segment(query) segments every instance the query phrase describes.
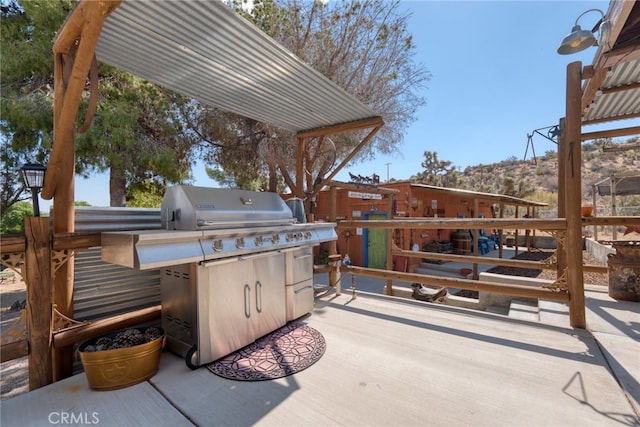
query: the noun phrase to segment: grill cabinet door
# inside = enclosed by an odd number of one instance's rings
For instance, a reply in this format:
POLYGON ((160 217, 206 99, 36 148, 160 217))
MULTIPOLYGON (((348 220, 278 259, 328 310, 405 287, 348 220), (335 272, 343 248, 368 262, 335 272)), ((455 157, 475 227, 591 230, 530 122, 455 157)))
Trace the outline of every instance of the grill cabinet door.
POLYGON ((250 324, 250 318, 252 311, 249 302, 254 292, 251 288, 252 276, 252 261, 242 261, 234 258, 230 260, 225 260, 208 263, 206 267, 199 267, 200 273, 198 277, 198 335, 199 364, 208 363, 226 355, 254 341, 254 337, 250 324))
POLYGON ((253 296, 255 309, 251 316, 251 323, 256 339, 286 325, 284 256, 281 252, 276 253, 262 254, 255 256, 253 268, 254 278, 253 282, 255 291, 253 296))
POLYGON ((198 274, 198 312, 200 364, 204 364, 217 359, 243 347, 258 338, 283 326, 286 322, 284 273, 284 255, 278 252, 266 253, 210 262, 198 268, 202 274, 198 274))

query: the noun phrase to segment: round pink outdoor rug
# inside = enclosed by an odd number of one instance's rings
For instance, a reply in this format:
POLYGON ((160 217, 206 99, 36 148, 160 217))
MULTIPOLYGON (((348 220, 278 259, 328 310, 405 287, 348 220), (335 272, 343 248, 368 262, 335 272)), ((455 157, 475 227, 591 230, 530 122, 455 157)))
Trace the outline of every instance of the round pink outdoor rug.
POLYGON ((219 376, 230 379, 244 381, 257 381, 274 379, 287 376, 303 370, 312 365, 322 357, 326 348, 326 343, 321 333, 314 329, 302 323, 291 323, 257 340, 253 343, 206 366, 210 371, 219 376))

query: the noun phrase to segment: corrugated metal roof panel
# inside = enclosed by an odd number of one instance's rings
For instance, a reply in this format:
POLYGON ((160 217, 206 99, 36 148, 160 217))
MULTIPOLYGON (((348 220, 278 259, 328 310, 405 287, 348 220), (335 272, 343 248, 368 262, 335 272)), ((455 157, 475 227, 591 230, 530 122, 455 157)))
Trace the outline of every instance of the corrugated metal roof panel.
POLYGON ((632 85, 638 85, 640 82, 640 61, 629 61, 616 66, 609 72, 605 81, 601 88, 603 94, 595 98, 594 102, 590 107, 583 115, 583 122, 596 121, 606 119, 615 120, 631 114, 640 114, 640 87, 629 89, 610 92, 608 94, 607 89, 621 88, 632 85))
POLYGON ((377 114, 289 52, 219 0, 183 2, 125 1, 107 18, 96 48, 96 55, 99 60, 210 105, 286 129, 296 132, 375 117, 377 114))

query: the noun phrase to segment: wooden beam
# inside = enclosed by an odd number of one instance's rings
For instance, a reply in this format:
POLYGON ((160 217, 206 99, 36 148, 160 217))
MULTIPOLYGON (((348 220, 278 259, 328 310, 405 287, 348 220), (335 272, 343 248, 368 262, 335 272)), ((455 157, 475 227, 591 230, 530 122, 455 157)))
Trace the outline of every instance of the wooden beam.
MULTIPOLYGON (((640 49, 638 49, 637 45, 629 45, 629 46, 622 48, 617 49, 613 51, 607 53, 603 55, 604 61, 603 59, 602 66, 605 67, 611 67, 623 62, 635 61, 640 59, 640 49)), ((630 1, 626 3, 632 4, 633 2, 630 1)))
MULTIPOLYGON (((640 117, 640 113, 632 113, 628 114, 624 114, 613 117, 602 118, 598 119, 586 120, 582 122, 582 126, 588 125, 592 125, 602 123, 607 123, 612 121, 632 119, 640 117)), ((627 134, 622 132, 619 134, 612 134, 612 136, 624 136, 627 134)))
POLYGON ((154 306, 123 314, 105 319, 98 320, 87 325, 61 331, 53 333, 53 348, 62 348, 67 347, 79 342, 122 329, 129 328, 141 324, 158 320, 161 315, 161 305, 154 306))
MULTIPOLYGON (((560 134, 558 138, 558 154, 557 158, 558 164, 558 195, 557 218, 566 218, 565 210, 566 200, 565 175, 567 160, 565 137, 566 131, 566 121, 562 117, 559 121, 560 134)), ((566 271, 566 252, 563 241, 565 239, 557 239, 557 276, 559 277, 566 271)))
MULTIPOLYGON (((546 264, 540 261, 531 261, 479 256, 471 256, 429 252, 417 252, 397 249, 393 251, 393 255, 400 255, 409 257, 420 258, 458 262, 473 262, 481 264, 505 266, 533 269, 552 270, 556 270, 556 264, 546 264)), ((584 272, 590 272, 606 274, 608 271, 608 267, 599 265, 585 265, 582 266, 584 272)))
POLYGON ((0 254, 19 253, 25 251, 26 244, 25 235, 4 235, 0 237, 0 254))
POLYGON ((429 218, 398 219, 388 220, 370 220, 366 221, 358 220, 343 220, 338 223, 337 227, 366 228, 379 228, 414 229, 418 228, 425 229, 454 229, 458 228, 467 229, 490 229, 494 228, 501 229, 510 229, 527 228, 541 230, 564 230, 566 227, 566 222, 564 218, 552 219, 546 219, 538 218, 530 219, 522 218, 518 219, 504 218, 479 219, 459 218, 429 218))
MULTIPOLYGON (((44 184, 41 195, 45 199, 50 199, 56 195, 63 198, 70 198, 73 206, 73 177, 75 165, 74 148, 75 130, 74 125, 85 86, 91 63, 94 57, 95 47, 105 19, 122 1, 89 1, 85 0, 78 4, 60 31, 60 35, 54 44, 54 80, 56 100, 54 106, 54 142, 51 152, 44 184), (79 41, 71 74, 67 82, 64 77, 62 66, 64 56, 73 48, 79 37, 79 41), (63 186, 57 193, 56 188, 59 184, 63 186), (71 173, 71 184, 67 182, 71 173)), ((56 212, 54 199, 55 221, 59 222, 68 217, 63 212, 56 212)), ((71 230, 57 230, 54 225, 54 231, 73 231, 71 230)))
POLYGON ((52 248, 55 250, 67 250, 86 249, 92 247, 101 246, 101 232, 75 232, 71 233, 55 233, 53 236, 52 248))
POLYGON ((370 118, 319 128, 298 132, 296 136, 298 138, 310 138, 331 135, 352 131, 360 130, 375 127, 381 127, 385 124, 381 116, 377 116, 370 118))
POLYGON ((377 127, 372 129, 369 133, 352 151, 329 175, 320 182, 317 188, 313 189, 314 196, 325 185, 332 180, 337 173, 345 166, 349 163, 354 156, 369 142, 378 131, 381 127, 377 127))
POLYGON ((352 266, 349 266, 344 269, 355 275, 396 280, 407 282, 422 283, 445 287, 490 292, 530 298, 536 298, 557 301, 568 301, 569 299, 566 292, 559 292, 544 288, 512 284, 499 284, 491 282, 451 278, 438 276, 399 272, 352 266))
POLYGON ((305 199, 304 198, 304 155, 306 140, 303 138, 297 138, 296 155, 296 179, 295 188, 293 192, 296 197, 305 199))
MULTIPOLYGON (((611 138, 623 136, 633 135, 640 134, 640 126, 635 126, 633 127, 607 130, 584 133, 581 134, 581 140, 583 141, 599 139, 604 138, 611 138)), ((611 119, 607 119, 608 122, 611 119)), ((585 124, 583 121, 583 125, 585 124)))
POLYGON ((640 216, 598 216, 599 217, 593 216, 595 217, 583 217, 581 220, 583 226, 591 226, 595 225, 608 226, 616 226, 620 225, 625 226, 640 226, 640 216))
POLYGON ((73 10, 66 20, 54 39, 53 48, 54 53, 60 53, 67 54, 72 46, 81 35, 85 22, 87 3, 98 3, 100 4, 89 6, 101 8, 101 13, 107 16, 111 13, 121 4, 123 0, 103 0, 99 2, 95 2, 95 0, 82 0, 73 10))
POLYGON ((2 363, 23 357, 28 356, 29 353, 28 348, 28 341, 25 339, 18 341, 2 344, 2 350, 0 353, 0 362, 2 363))

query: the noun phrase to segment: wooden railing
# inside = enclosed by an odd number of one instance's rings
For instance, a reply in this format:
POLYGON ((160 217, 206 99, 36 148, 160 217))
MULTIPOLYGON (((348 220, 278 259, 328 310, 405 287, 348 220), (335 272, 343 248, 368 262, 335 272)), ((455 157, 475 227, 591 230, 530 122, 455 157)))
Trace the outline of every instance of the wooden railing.
MULTIPOLYGON (((52 356, 56 350, 68 347, 83 340, 120 329, 160 318, 160 305, 69 328, 59 328, 52 319, 55 263, 64 261, 55 260, 55 253, 69 251, 82 250, 101 245, 101 232, 91 232, 55 234, 50 232, 48 218, 25 218, 26 230, 24 236, 3 236, 0 246, 0 252, 4 260, 8 256, 20 259, 24 264, 21 272, 26 284, 27 302, 24 322, 29 325, 28 339, 2 344, 2 362, 29 355, 29 382, 31 390, 53 382, 57 362, 52 356)), ((571 299, 569 293, 560 286, 547 288, 534 288, 521 286, 392 271, 392 260, 394 255, 502 265, 527 268, 558 269, 557 264, 547 264, 540 262, 481 257, 477 256, 477 241, 474 241, 474 255, 455 255, 408 251, 388 245, 387 269, 381 270, 352 266, 342 268, 357 275, 377 277, 387 280, 387 293, 391 293, 391 280, 414 281, 427 281, 441 286, 508 294, 518 296, 564 301, 571 299)), ((472 219, 415 218, 380 221, 340 221, 337 229, 358 227, 387 229, 388 241, 392 241, 393 229, 491 229, 504 230, 513 229, 548 230, 561 234, 566 228, 565 219, 472 219)), ((614 226, 618 225, 640 227, 640 217, 595 217, 582 219, 582 226, 603 225, 614 226)), ((600 266, 582 266, 583 271, 603 272, 604 268, 600 266)))
MULTIPOLYGON (((484 291, 515 296, 564 301, 569 301, 570 296, 566 284, 566 274, 578 274, 582 276, 583 272, 607 273, 608 267, 596 265, 582 265, 580 271, 568 272, 566 266, 559 265, 556 256, 553 262, 516 260, 510 259, 482 257, 478 256, 478 240, 473 239, 473 256, 404 250, 392 244, 387 246, 387 261, 385 270, 357 267, 343 267, 343 271, 347 271, 357 275, 381 278, 386 280, 385 294, 392 295, 392 279, 397 280, 431 284, 468 290, 484 291), (393 271, 393 256, 399 256, 450 261, 470 262, 474 264, 474 274, 477 269, 477 264, 488 264, 515 267, 556 270, 556 281, 551 285, 541 288, 528 287, 514 284, 499 284, 459 278, 447 278, 426 274, 408 273, 393 271)), ((562 243, 566 229, 566 220, 561 218, 557 219, 531 219, 527 218, 515 219, 496 218, 492 219, 475 218, 471 219, 435 218, 413 218, 405 219, 358 221, 340 221, 337 225, 338 230, 356 228, 387 229, 387 242, 392 242, 393 231, 397 229, 429 230, 440 229, 497 229, 501 238, 503 230, 542 230, 551 232, 558 241, 556 254, 564 249, 562 243)), ((600 225, 640 226, 640 217, 590 217, 582 219, 583 226, 600 225)))
POLYGON ((0 251, 4 263, 14 269, 21 262, 20 273, 26 285, 26 309, 24 315, 17 321, 23 323, 18 329, 26 330, 27 338, 2 343, 2 362, 25 356, 29 356, 29 389, 33 390, 59 379, 53 373, 59 369, 59 363, 72 363, 71 359, 66 361, 54 360, 53 352, 68 349, 75 344, 87 339, 139 324, 160 319, 161 308, 159 305, 92 322, 86 322, 71 324, 57 311, 52 297, 55 293, 54 278, 56 267, 70 259, 60 255, 101 245, 101 232, 51 233, 48 217, 26 217, 25 222, 25 236, 2 236, 0 251))

